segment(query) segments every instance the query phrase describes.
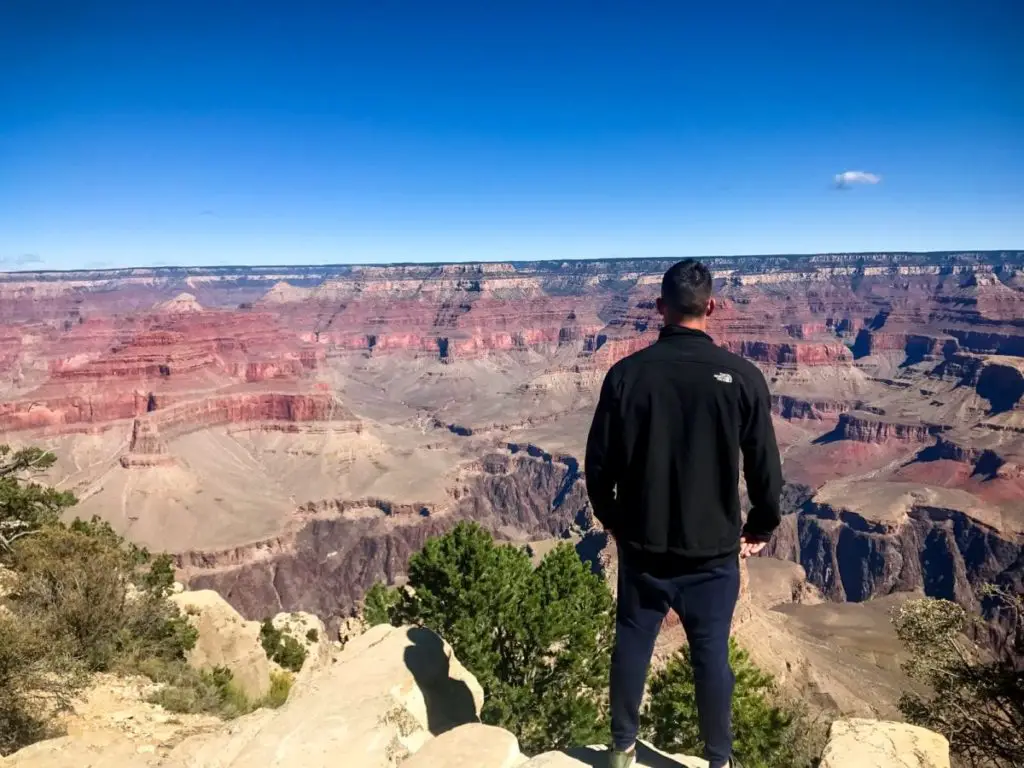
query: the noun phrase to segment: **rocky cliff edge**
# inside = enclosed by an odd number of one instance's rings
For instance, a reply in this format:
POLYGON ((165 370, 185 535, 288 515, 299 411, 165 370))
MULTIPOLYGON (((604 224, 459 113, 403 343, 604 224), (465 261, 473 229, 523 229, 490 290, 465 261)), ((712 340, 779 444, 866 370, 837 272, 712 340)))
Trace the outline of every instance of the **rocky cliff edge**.
MULTIPOLYGON (((107 728, 77 729, 63 738, 38 743, 0 761, 0 768, 243 768, 316 768, 341 765, 362 768, 575 768, 606 765, 602 748, 583 748, 568 754, 550 753, 530 758, 522 754, 512 733, 478 723, 484 694, 476 680, 455 658, 449 646, 435 634, 423 628, 378 626, 317 657, 300 677, 287 703, 278 710, 264 709, 229 723, 204 722, 170 749, 159 749, 128 733, 107 728)), ((949 768, 948 746, 941 737, 911 726, 860 720, 835 723, 822 765, 847 768, 949 768)), ((690 757, 665 755, 642 745, 639 764, 648 768, 705 767, 705 761, 690 757)), ((124 710, 110 716, 130 720, 137 714, 124 710)))

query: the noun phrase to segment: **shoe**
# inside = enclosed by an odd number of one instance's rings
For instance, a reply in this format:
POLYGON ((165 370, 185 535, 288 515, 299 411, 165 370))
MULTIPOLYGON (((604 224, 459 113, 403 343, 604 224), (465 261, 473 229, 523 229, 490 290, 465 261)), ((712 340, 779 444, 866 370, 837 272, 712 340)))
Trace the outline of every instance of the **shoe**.
POLYGON ((608 764, 609 768, 629 768, 635 765, 636 757, 636 749, 635 747, 629 751, 623 751, 612 749, 609 753, 610 756, 608 764))

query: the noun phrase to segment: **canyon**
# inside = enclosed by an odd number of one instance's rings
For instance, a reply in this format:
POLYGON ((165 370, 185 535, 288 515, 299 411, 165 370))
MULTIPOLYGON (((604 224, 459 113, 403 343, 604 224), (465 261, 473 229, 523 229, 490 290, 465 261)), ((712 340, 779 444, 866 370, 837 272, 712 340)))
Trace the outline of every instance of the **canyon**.
MULTIPOLYGON (((180 576, 195 588, 215 588, 248 619, 302 609, 330 621, 350 614, 371 583, 401 583, 409 556, 429 537, 469 518, 505 539, 543 550, 552 540, 569 539, 596 568, 614 568, 614 556, 588 505, 581 469, 587 428, 603 375, 615 361, 655 341, 661 324, 654 305, 668 260, 628 260, 371 266, 200 267, 0 273, 0 432, 5 443, 43 445, 59 457, 45 479, 79 496, 76 516, 99 515, 140 545, 175 553, 180 576)), ((977 589, 988 582, 1020 589, 1024 578, 1024 251, 724 257, 708 258, 720 304, 709 329, 716 342, 754 361, 769 379, 787 483, 784 521, 767 554, 802 566, 786 599, 772 600, 750 626, 813 646, 827 625, 853 626, 877 639, 888 629, 883 611, 857 610, 914 592, 952 599, 983 612, 977 589)), ((864 662, 855 676, 822 695, 838 709, 870 712, 869 695, 850 693, 858 676, 882 681, 894 671, 876 645, 852 643, 845 651, 864 662)), ((836 657, 803 655, 813 666, 836 657)))

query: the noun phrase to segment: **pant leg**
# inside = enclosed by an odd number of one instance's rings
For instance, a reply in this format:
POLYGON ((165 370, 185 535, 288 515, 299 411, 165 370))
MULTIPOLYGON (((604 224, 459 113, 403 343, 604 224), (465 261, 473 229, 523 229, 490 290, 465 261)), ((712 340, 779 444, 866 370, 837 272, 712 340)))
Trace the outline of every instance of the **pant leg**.
POLYGON ((669 609, 669 596, 655 579, 645 574, 631 571, 620 551, 619 565, 615 647, 612 655, 610 689, 611 724, 613 745, 616 749, 627 749, 635 743, 639 728, 639 713, 649 667, 655 643, 663 620, 669 609))
POLYGON ((731 704, 735 680, 728 658, 728 645, 732 619, 738 597, 740 578, 738 561, 705 572, 690 574, 678 580, 680 588, 677 611, 681 607, 681 617, 688 641, 694 675, 695 691, 701 737, 705 744, 705 757, 712 768, 724 768, 729 764, 732 748, 731 704))

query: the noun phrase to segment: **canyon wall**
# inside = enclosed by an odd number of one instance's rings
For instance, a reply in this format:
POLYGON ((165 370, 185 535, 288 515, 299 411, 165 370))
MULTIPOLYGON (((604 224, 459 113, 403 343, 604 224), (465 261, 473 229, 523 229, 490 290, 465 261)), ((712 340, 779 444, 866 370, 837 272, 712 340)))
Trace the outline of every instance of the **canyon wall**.
POLYGON ((975 609, 980 605, 976 590, 984 584, 997 583, 1018 570, 1024 546, 1020 541, 974 519, 960 511, 924 505, 912 507, 903 521, 895 524, 878 523, 853 512, 810 500, 797 514, 786 515, 768 551, 770 555, 801 563, 809 579, 834 601, 861 601, 895 592, 919 590, 930 596, 950 599, 975 609))
POLYGON ((289 536, 218 552, 189 552, 178 557, 178 564, 193 588, 215 588, 247 618, 261 618, 279 611, 307 610, 326 618, 350 613, 367 589, 378 581, 401 582, 410 556, 421 548, 428 537, 442 534, 461 520, 475 520, 500 538, 527 539, 563 538, 593 526, 577 460, 567 456, 555 457, 534 446, 509 445, 503 452, 493 452, 462 466, 448 490, 449 500, 441 506, 424 503, 395 503, 380 499, 317 502, 305 505, 302 511, 311 518, 289 536))
MULTIPOLYGON (((459 519, 473 519, 511 541, 555 539, 586 532, 591 526, 579 462, 599 385, 609 365, 657 340, 661 323, 655 301, 668 259, 488 264, 180 268, 0 274, 0 431, 13 443, 43 442, 62 458, 52 480, 80 494, 125 532, 182 529, 196 542, 178 555, 194 584, 218 588, 249 616, 301 608, 329 616, 348 611, 373 580, 401 580, 409 554, 459 519), (211 520, 223 521, 210 548, 203 542, 211 520)), ((1024 510, 1024 251, 834 254, 710 258, 719 306, 708 326, 714 341, 754 361, 767 376, 787 478, 802 489, 773 546, 774 554, 802 563, 815 583, 835 600, 860 600, 902 589, 919 589, 974 605, 973 589, 988 578, 1017 583, 1024 510)))

